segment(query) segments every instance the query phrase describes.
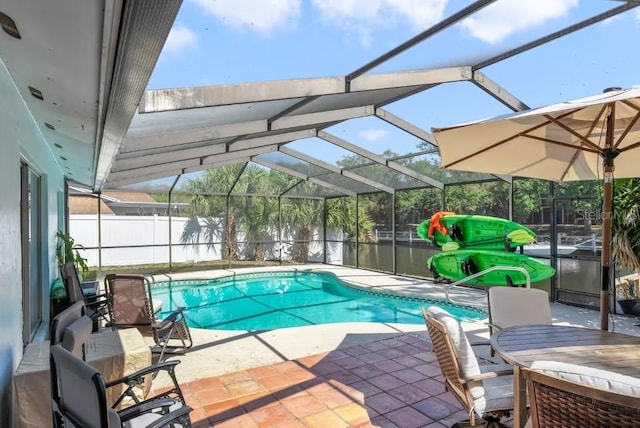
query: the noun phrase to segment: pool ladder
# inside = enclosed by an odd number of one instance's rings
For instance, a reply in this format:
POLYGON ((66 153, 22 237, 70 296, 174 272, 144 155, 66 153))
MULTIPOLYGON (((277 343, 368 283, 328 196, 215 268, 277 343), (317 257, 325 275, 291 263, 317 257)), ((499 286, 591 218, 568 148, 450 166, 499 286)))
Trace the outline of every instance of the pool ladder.
POLYGON ((466 303, 456 301, 449 296, 449 292, 451 287, 459 285, 476 278, 497 270, 517 271, 523 273, 526 279, 526 288, 530 288, 531 280, 530 275, 527 270, 521 267, 511 266, 493 266, 484 270, 471 275, 447 285, 445 289, 445 294, 447 301, 456 304, 464 304, 466 303))

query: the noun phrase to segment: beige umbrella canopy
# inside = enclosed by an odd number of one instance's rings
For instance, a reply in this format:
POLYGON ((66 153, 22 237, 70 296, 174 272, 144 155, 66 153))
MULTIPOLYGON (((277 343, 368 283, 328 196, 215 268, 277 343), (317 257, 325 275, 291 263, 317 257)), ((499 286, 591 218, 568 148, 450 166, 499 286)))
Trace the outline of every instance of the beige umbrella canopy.
POLYGON ((640 177, 640 89, 623 90, 611 89, 599 95, 467 124, 432 130, 439 146, 443 168, 448 169, 510 175, 558 181, 570 181, 604 179, 603 218, 602 282, 601 291, 601 329, 608 330, 610 246, 611 238, 612 182, 615 173, 615 178, 640 177))

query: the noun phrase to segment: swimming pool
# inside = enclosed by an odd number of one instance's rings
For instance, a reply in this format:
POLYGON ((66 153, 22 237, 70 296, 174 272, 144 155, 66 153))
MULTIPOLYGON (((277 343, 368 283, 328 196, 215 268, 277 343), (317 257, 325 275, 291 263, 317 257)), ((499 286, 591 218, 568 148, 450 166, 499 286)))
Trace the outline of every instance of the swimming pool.
POLYGON ((456 305, 441 301, 394 296, 359 289, 343 282, 331 273, 306 271, 240 274, 212 280, 181 280, 155 283, 152 288, 153 298, 162 300, 163 316, 178 306, 185 306, 184 314, 189 325, 194 328, 236 330, 263 330, 342 322, 373 322, 415 324, 424 324, 420 309, 435 304, 447 310, 458 319, 479 320, 486 317, 486 313, 476 308, 456 305))

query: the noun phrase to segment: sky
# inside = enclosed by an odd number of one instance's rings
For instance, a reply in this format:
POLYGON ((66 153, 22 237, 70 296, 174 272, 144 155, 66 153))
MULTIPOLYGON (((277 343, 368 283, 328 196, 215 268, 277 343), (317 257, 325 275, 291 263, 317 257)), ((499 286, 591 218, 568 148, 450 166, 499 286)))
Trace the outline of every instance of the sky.
MULTIPOLYGON (((463 0, 185 0, 149 82, 148 89, 213 85, 287 79, 346 75, 471 3, 463 0)), ((480 70, 531 108, 596 94, 611 86, 629 87, 640 86, 640 62, 636 46, 640 36, 640 11, 640 7, 480 70)), ((481 11, 375 68, 371 73, 389 72, 471 65, 622 4, 615 0, 499 0, 481 11)), ((389 105, 385 109, 426 130, 482 119, 511 112, 507 108, 469 82, 444 84, 389 105)), ((400 154, 417 151, 418 140, 373 117, 346 121, 327 130, 333 134, 378 153, 390 148, 400 154)), ((344 153, 316 147, 316 152, 324 153, 325 161, 333 162, 344 153)), ((300 141, 289 146, 301 150, 308 142, 300 141)))

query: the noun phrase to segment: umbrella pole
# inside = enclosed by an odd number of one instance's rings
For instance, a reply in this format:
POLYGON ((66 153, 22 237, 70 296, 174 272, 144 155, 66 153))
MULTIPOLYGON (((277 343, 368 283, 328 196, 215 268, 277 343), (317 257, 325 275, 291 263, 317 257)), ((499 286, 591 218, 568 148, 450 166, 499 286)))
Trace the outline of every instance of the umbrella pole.
POLYGON ((611 244, 612 212, 612 193, 613 165, 604 168, 605 172, 603 195, 603 223, 601 259, 601 264, 602 268, 601 277, 600 313, 601 317, 600 322, 601 330, 608 330, 609 305, 610 297, 609 285, 610 279, 611 244))
POLYGON ((600 324, 601 330, 608 330, 610 291, 611 240, 612 228, 613 200, 614 160, 618 153, 613 148, 615 105, 611 104, 606 126, 605 148, 603 154, 604 179, 603 194, 603 223, 601 259, 601 264, 602 268, 601 277, 600 314, 601 315, 600 324))

